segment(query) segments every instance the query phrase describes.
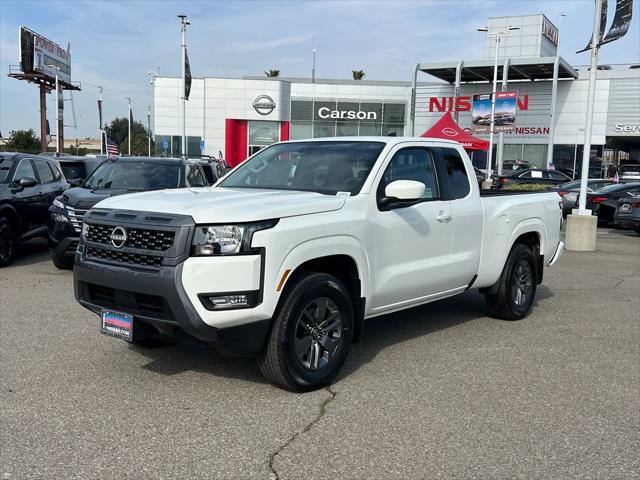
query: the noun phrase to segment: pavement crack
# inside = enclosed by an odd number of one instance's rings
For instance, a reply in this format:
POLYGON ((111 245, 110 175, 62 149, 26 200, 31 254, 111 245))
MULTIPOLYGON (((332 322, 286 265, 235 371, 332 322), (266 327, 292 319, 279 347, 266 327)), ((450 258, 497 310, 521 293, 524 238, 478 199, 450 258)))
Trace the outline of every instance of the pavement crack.
POLYGON ((295 433, 289 438, 274 452, 269 455, 268 463, 271 474, 271 478, 275 480, 280 480, 280 477, 274 465, 276 457, 294 441, 299 436, 308 432, 326 415, 327 407, 335 398, 338 392, 334 392, 329 386, 324 389, 331 395, 323 401, 320 406, 319 411, 315 418, 310 422, 301 430, 295 433))

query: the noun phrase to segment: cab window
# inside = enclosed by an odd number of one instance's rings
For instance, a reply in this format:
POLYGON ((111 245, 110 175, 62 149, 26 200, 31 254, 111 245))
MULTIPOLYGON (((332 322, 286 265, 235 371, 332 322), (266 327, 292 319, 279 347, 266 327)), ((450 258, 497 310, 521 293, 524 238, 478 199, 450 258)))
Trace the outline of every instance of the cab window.
POLYGON ((452 148, 442 148, 441 151, 447 178, 449 185, 450 199, 458 199, 466 197, 470 191, 470 186, 464 163, 458 151, 452 148))
POLYGON ((378 187, 377 192, 378 198, 384 197, 386 187, 392 182, 398 180, 412 180, 420 182, 425 185, 425 191, 422 197, 423 201, 434 200, 439 198, 439 193, 436 178, 433 155, 430 149, 422 148, 406 148, 397 152, 393 157, 386 169, 378 187))
POLYGON ((37 179, 30 159, 22 159, 16 169, 14 176, 14 181, 27 177, 28 178, 37 179))

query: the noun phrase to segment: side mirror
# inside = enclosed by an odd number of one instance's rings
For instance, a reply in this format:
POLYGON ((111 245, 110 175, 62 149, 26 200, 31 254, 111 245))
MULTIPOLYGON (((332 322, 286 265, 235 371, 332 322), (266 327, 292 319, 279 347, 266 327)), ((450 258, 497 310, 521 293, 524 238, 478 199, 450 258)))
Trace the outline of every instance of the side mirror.
POLYGON ((28 188, 33 187, 37 185, 37 181, 35 179, 28 177, 23 177, 19 179, 14 181, 13 184, 14 188, 18 191, 22 191, 24 188, 28 188))
POLYGON ((410 180, 395 180, 385 187, 385 196, 379 200, 379 206, 381 210, 389 210, 393 208, 398 208, 410 206, 420 201, 425 193, 426 186, 421 182, 410 180))
POLYGON ((67 181, 71 187, 78 187, 82 185, 83 181, 81 178, 78 178, 70 180, 67 181))

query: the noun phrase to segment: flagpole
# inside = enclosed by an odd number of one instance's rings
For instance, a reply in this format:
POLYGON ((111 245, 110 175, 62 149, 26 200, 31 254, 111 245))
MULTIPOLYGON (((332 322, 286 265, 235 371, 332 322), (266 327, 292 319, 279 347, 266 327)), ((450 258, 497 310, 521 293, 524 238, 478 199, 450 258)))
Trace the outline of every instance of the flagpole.
POLYGON ((150 121, 151 117, 151 109, 149 105, 148 107, 148 111, 147 115, 148 121, 148 156, 151 157, 151 125, 150 121))
POLYGON ((182 126, 182 131, 181 152, 183 157, 186 157, 186 82, 186 28, 190 23, 187 19, 186 15, 178 15, 181 23, 181 61, 182 75, 181 92, 182 126))
POLYGON ((131 110, 131 98, 129 97, 125 97, 128 101, 128 153, 129 157, 131 154, 131 115, 132 117, 131 110))
POLYGON ((103 100, 103 87, 100 85, 93 85, 99 89, 98 109, 99 111, 99 130, 101 134, 100 137, 100 153, 102 156, 104 147, 103 138, 102 112, 103 100))

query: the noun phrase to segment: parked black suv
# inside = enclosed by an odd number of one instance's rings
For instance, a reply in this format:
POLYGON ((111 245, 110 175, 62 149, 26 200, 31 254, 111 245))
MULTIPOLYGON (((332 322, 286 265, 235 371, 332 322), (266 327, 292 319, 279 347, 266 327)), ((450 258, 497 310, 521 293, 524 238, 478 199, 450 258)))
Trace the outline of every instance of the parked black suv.
POLYGON ((16 153, 0 153, 0 267, 6 266, 11 260, 15 253, 17 243, 36 237, 46 236, 46 226, 49 214, 48 210, 53 200, 68 188, 68 184, 56 160, 52 158, 16 153))
POLYGON ((82 216, 98 202, 109 197, 135 192, 188 187, 206 187, 208 183, 201 167, 194 160, 146 157, 123 157, 106 160, 92 172, 80 186, 68 190, 53 202, 50 209, 49 221, 47 225, 48 239, 52 260, 55 266, 61 269, 72 269, 74 255, 82 227, 82 216))
POLYGON ((77 187, 81 182, 107 158, 104 156, 76 156, 64 154, 59 155, 47 153, 41 153, 40 156, 46 156, 57 160, 67 181, 72 185, 77 187))

